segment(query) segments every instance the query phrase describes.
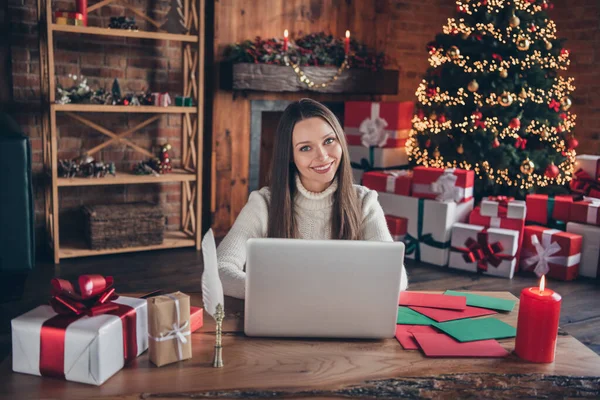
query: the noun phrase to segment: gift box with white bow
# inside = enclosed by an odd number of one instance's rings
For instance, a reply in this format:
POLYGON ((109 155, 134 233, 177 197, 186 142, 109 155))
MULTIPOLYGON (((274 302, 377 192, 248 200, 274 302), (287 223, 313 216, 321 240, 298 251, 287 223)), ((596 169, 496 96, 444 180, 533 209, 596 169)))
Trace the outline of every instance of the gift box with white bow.
POLYGON ((103 277, 99 275, 84 275, 79 277, 80 287, 78 293, 69 282, 61 279, 52 279, 52 297, 49 305, 40 306, 12 320, 12 353, 13 371, 40 376, 56 378, 93 385, 100 385, 148 348, 148 320, 146 300, 113 295, 112 277, 103 277))
POLYGON ((600 225, 600 199, 596 198, 589 197, 585 197, 583 201, 576 201, 572 203, 569 216, 569 221, 574 222, 593 225, 600 225))
POLYGON ((148 321, 149 355, 150 361, 159 367, 171 363, 192 358, 190 314, 190 300, 189 296, 180 292, 154 297, 148 299, 148 321))
POLYGON ((452 225, 456 222, 465 222, 473 208, 473 199, 463 203, 445 202, 379 192, 379 202, 386 215, 406 218, 408 222, 406 235, 404 241, 406 245, 405 257, 441 266, 447 266, 448 260, 452 225))
POLYGON ((573 222, 569 222, 567 225, 567 232, 577 234, 582 236, 581 253, 581 259, 579 267, 579 276, 594 278, 600 278, 600 227, 597 226, 581 224, 573 222))
POLYGON ((539 226, 531 226, 526 226, 524 230, 523 245, 520 262, 522 270, 531 270, 539 277, 546 275, 553 278, 566 281, 575 279, 578 275, 579 267, 581 257, 582 235, 571 233, 539 226))
POLYGON ((452 230, 451 249, 448 267, 473 272, 479 272, 484 274, 512 279, 514 275, 517 262, 516 255, 518 248, 518 231, 499 228, 487 228, 483 226, 461 223, 454 223, 452 230))
POLYGON ((473 198, 474 175, 474 171, 470 170, 437 168, 418 166, 413 169, 413 177, 412 196, 440 201, 453 201, 458 203, 468 201, 473 198))
POLYGON ((526 212, 527 210, 525 201, 516 200, 512 197, 500 196, 496 196, 492 197, 487 197, 483 199, 480 205, 481 209, 481 215, 489 217, 504 217, 524 220, 526 217, 526 212))
POLYGON ((370 189, 380 192, 385 192, 397 194, 399 195, 410 196, 412 181, 412 171, 404 170, 388 170, 384 171, 369 171, 364 174, 362 180, 362 185, 370 189))
POLYGON ((392 236, 394 241, 404 241, 407 230, 408 220, 403 217, 399 217, 387 215, 385 217, 390 233, 392 236))
POLYGON ((366 102, 362 101, 354 102, 345 102, 344 124, 344 128, 348 145, 353 146, 373 147, 382 148, 393 148, 404 147, 412 126, 412 121, 414 102, 366 102))

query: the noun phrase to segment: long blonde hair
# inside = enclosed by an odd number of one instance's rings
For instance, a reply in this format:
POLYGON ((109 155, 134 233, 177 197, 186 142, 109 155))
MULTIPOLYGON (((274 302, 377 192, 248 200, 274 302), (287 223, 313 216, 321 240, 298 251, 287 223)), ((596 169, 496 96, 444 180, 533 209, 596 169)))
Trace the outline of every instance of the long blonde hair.
POLYGON ((279 238, 296 238, 298 233, 294 214, 294 196, 297 190, 295 182, 295 176, 298 172, 293 160, 293 145, 292 138, 295 124, 305 119, 317 117, 327 122, 333 130, 342 148, 342 155, 336 175, 338 183, 338 187, 334 195, 331 223, 332 239, 341 239, 356 240, 360 239, 360 210, 358 197, 353 186, 353 180, 348 149, 343 130, 336 117, 328 108, 320 103, 310 99, 305 98, 289 105, 285 110, 279 122, 276 132, 271 167, 269 184, 271 193, 268 223, 268 237, 279 238))

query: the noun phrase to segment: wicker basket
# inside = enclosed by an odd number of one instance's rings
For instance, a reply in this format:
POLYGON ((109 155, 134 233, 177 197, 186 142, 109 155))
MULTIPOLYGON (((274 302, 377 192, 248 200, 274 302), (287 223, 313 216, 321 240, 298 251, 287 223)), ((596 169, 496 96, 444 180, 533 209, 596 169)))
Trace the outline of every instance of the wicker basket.
POLYGON ((91 249, 95 250, 111 248, 117 248, 154 245, 161 244, 164 238, 165 219, 163 211, 160 206, 147 203, 128 203, 124 204, 85 206, 81 208, 84 214, 85 236, 91 249))

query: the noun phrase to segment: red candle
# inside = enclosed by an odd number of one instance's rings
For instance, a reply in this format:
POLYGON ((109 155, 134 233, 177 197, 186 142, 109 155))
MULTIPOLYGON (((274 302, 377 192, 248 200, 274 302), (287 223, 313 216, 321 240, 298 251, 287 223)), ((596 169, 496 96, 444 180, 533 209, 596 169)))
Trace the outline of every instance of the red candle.
POLYGON ((76 3, 76 10, 77 12, 82 14, 83 16, 83 25, 87 27, 87 0, 77 0, 76 3))
POLYGON ((516 338, 515 353, 521 358, 530 362, 543 363, 549 363, 554 362, 560 312, 561 296, 557 293, 545 287, 545 276, 542 276, 539 287, 526 288, 521 291, 516 338))
POLYGON ((286 51, 288 50, 288 30, 286 30, 288 29, 284 30, 284 37, 283 50, 286 51))
POLYGON ((348 29, 345 34, 344 49, 345 54, 347 57, 349 53, 350 43, 350 32, 348 29))

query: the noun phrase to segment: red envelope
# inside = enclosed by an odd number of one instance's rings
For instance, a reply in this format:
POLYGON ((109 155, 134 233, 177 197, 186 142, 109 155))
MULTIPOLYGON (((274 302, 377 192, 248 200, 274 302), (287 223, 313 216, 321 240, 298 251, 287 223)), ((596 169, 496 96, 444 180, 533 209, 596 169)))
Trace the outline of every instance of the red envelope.
POLYGON ((425 354, 430 357, 506 357, 509 353, 494 339, 461 343, 446 335, 440 334, 434 334, 415 332, 413 336, 425 354))
POLYGON ((418 345, 414 339, 413 332, 427 333, 429 334, 444 335, 446 334, 440 333, 430 326, 410 325, 397 325, 395 337, 400 343, 405 350, 417 350, 419 349, 418 345))
POLYGON ((497 311, 468 306, 463 310, 449 310, 434 308, 415 306, 408 307, 438 322, 444 322, 453 320, 483 316, 488 315, 497 314, 497 311))
POLYGON ((401 292, 399 300, 399 305, 406 306, 416 306, 438 308, 457 310, 464 310, 466 307, 466 297, 462 296, 451 296, 440 294, 431 294, 412 292, 401 292))

